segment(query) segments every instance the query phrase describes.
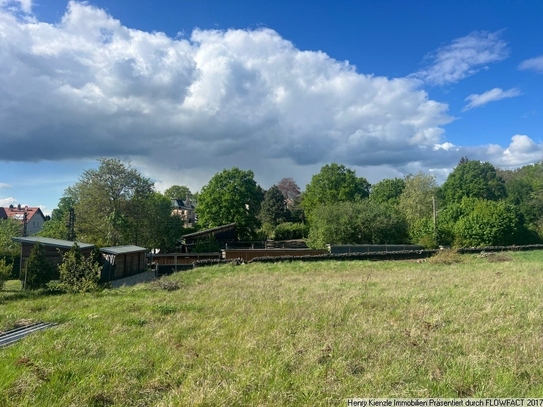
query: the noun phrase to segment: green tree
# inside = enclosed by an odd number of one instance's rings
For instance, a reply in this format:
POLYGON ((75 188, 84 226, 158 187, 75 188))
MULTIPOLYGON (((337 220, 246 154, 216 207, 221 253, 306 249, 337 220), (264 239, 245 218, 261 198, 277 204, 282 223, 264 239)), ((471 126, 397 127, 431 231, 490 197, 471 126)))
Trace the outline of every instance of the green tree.
POLYGON ((60 279, 59 288, 68 293, 77 293, 95 291, 99 288, 99 283, 102 266, 95 259, 96 255, 84 256, 76 242, 70 250, 64 254, 62 262, 59 266, 60 279))
POLYGON ((39 243, 36 243, 33 248, 30 254, 21 277, 24 289, 34 289, 45 288, 47 283, 56 277, 56 271, 53 265, 46 259, 44 246, 39 243))
POLYGON ((0 219, 0 256, 5 255, 16 255, 20 250, 20 244, 12 240, 13 237, 18 237, 22 235, 22 227, 20 223, 10 218, 8 219, 0 219))
POLYGON ((164 191, 164 196, 170 199, 175 199, 186 200, 187 198, 192 199, 193 194, 192 194, 190 190, 187 186, 174 185, 164 191))
POLYGON ((199 223, 205 227, 215 227, 233 222, 237 223, 238 235, 241 239, 250 239, 254 237, 259 224, 257 217, 263 197, 262 191, 255 181, 253 172, 249 170, 245 171, 237 168, 233 168, 216 174, 212 177, 208 184, 203 187, 199 195, 199 200, 197 211, 199 218, 199 223))
POLYGON ((147 247, 154 249, 158 249, 163 252, 171 252, 175 250, 177 242, 184 232, 183 222, 180 216, 172 215, 172 205, 170 199, 157 192, 153 192, 146 201, 146 214, 142 219, 142 231, 141 242, 147 247))
POLYGON ((436 244, 435 230, 428 236, 428 223, 433 221, 433 202, 437 194, 438 188, 434 176, 419 172, 419 174, 406 176, 404 189, 399 199, 399 208, 407 220, 409 227, 409 232, 413 243, 417 243, 429 246, 432 241, 436 244))
POLYGON ((456 246, 472 246, 477 247, 486 246, 507 245, 514 244, 519 232, 522 226, 516 208, 504 201, 497 202, 483 199, 465 198, 461 203, 463 214, 454 226, 455 242, 456 246))
POLYGON ((408 236, 407 222, 399 210, 388 204, 378 204, 367 199, 355 202, 341 202, 334 204, 320 206, 315 209, 310 228, 307 243, 311 248, 323 248, 328 244, 378 244, 401 243, 407 242, 408 236))
POLYGON ((496 168, 492 164, 464 158, 447 178, 441 189, 443 198, 446 205, 456 202, 461 202, 464 197, 498 201, 506 197, 505 181, 497 174, 496 168))
POLYGON ((59 239, 70 240, 69 231, 69 222, 70 210, 74 209, 75 202, 73 198, 68 196, 65 196, 60 198, 57 208, 53 209, 51 216, 51 219, 45 222, 42 229, 36 234, 40 236, 59 239))
POLYGON ((387 203, 395 205, 399 204, 400 197, 405 188, 405 180, 400 178, 395 178, 393 179, 385 179, 375 184, 371 188, 370 199, 378 203, 387 203))
POLYGON ((148 214, 147 200, 153 195, 153 184, 149 179, 144 177, 136 170, 116 159, 102 158, 98 169, 85 170, 76 184, 66 190, 65 195, 73 200, 75 209, 76 223, 76 233, 79 240, 91 242, 99 246, 105 246, 123 244, 142 244, 144 219, 148 214))
POLYGON ((311 182, 306 186, 306 190, 302 195, 302 206, 307 217, 311 220, 313 211, 320 206, 341 202, 353 202, 365 198, 369 196, 370 185, 368 181, 362 177, 358 178, 355 171, 338 164, 333 163, 328 165, 323 166, 318 174, 313 175, 311 182))
POLYGON ((287 217, 287 211, 285 202, 285 198, 278 186, 274 185, 265 193, 264 199, 261 204, 260 217, 263 223, 268 223, 276 227, 280 223, 284 222, 287 217))

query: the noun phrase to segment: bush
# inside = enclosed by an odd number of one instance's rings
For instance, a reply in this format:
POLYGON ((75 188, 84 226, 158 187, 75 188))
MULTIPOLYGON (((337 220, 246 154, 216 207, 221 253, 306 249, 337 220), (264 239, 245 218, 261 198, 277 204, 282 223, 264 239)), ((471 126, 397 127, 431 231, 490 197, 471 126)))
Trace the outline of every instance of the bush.
POLYGON ((285 240, 302 239, 307 237, 309 229, 306 224, 285 222, 278 225, 275 229, 273 237, 276 240, 285 240))
POLYGON ((63 262, 59 265, 60 279, 60 283, 54 288, 60 289, 66 292, 73 293, 89 292, 98 290, 101 271, 101 266, 92 255, 88 257, 83 256, 78 245, 75 242, 72 247, 63 257, 63 262))
POLYGON ((0 289, 3 289, 5 282, 10 279, 11 274, 12 270, 12 265, 7 263, 5 259, 3 258, 1 259, 0 260, 0 289))
POLYGON ((47 283, 54 279, 56 273, 54 267, 45 257, 45 252, 43 246, 37 242, 34 246, 26 263, 26 267, 22 270, 20 278, 22 280, 24 289, 34 289, 45 288, 47 283))

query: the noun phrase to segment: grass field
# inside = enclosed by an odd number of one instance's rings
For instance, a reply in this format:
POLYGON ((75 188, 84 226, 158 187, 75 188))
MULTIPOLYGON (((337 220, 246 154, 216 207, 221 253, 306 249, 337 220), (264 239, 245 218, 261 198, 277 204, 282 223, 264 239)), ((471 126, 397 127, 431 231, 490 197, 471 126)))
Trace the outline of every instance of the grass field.
POLYGON ((237 266, 216 266, 180 273, 158 282, 92 294, 51 296, 20 292, 17 282, 10 282, 0 294, 0 332, 28 320, 55 322, 58 326, 32 335, 0 351, 0 406, 257 406, 344 405, 349 397, 543 397, 543 252, 527 252, 481 258, 466 254, 460 263, 430 262, 339 262, 260 264, 237 266))

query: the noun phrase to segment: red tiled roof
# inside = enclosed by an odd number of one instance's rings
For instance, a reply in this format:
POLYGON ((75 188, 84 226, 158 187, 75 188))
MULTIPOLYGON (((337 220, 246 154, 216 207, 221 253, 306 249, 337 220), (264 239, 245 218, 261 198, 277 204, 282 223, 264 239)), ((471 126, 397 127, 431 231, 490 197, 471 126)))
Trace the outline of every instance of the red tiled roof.
POLYGON ((44 215, 39 207, 31 207, 25 206, 27 207, 12 206, 14 207, 6 207, 0 208, 0 217, 2 214, 2 210, 6 214, 6 218, 10 218, 21 221, 23 220, 24 214, 26 211, 27 215, 27 221, 33 218, 33 216, 38 215, 45 219, 44 215))

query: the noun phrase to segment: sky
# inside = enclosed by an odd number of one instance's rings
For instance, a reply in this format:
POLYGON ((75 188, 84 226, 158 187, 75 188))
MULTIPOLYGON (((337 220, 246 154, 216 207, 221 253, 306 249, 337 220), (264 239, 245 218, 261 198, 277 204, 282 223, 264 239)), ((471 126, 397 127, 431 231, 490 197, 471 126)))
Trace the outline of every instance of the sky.
POLYGON ((303 188, 324 165, 334 162, 347 166, 373 183, 385 178, 401 177, 421 171, 433 174, 441 184, 462 157, 490 162, 500 168, 515 168, 543 160, 543 2, 518 0, 366 1, 294 1, 118 0, 114 1, 0 0, 0 206, 15 204, 41 206, 46 214, 56 207, 66 188, 76 183, 84 170, 97 167, 100 156, 118 158, 153 180, 159 192, 177 183, 197 192, 217 172, 234 167, 254 171, 256 181, 265 189, 290 176, 303 188))

